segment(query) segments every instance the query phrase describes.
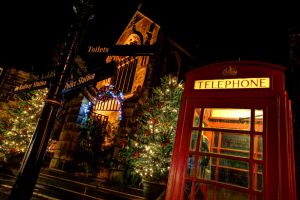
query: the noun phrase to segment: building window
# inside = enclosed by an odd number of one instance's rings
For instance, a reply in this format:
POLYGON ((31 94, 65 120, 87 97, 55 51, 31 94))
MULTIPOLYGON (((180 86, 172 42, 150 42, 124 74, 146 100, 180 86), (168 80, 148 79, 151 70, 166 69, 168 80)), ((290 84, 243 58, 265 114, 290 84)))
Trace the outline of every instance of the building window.
POLYGON ((137 58, 127 56, 121 59, 118 67, 117 72, 114 77, 111 84, 113 85, 125 94, 130 93, 131 93, 132 88, 135 75, 136 71, 137 63, 138 62, 137 58))

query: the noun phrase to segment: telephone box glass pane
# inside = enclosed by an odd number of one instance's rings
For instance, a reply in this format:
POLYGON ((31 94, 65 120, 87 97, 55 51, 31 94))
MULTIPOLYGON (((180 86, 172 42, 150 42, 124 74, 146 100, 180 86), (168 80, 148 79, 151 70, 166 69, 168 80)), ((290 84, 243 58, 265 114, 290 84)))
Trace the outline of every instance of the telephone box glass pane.
POLYGON ((249 109, 245 109, 223 108, 205 108, 204 111, 203 119, 204 127, 207 128, 229 129, 236 130, 241 130, 250 131, 251 114, 251 110, 249 109))
POLYGON ((217 181, 221 182, 235 185, 244 187, 248 187, 249 177, 249 163, 242 161, 229 159, 221 158, 217 158, 213 157, 212 159, 211 170, 211 179, 217 181))
MULTIPOLYGON (((239 192, 239 191, 226 188, 216 188, 216 199, 217 200, 249 200, 249 196, 248 193, 243 192, 239 192)), ((211 198, 208 200, 215 200, 215 199, 211 198)))
POLYGON ((198 131, 197 130, 193 130, 191 135, 190 144, 190 151, 195 151, 196 150, 196 146, 198 138, 198 131))
POLYGON ((184 200, 190 200, 191 198, 191 194, 192 182, 191 181, 187 181, 185 182, 184 191, 184 200))
POLYGON ((253 200, 263 200, 264 199, 263 196, 261 196, 255 195, 253 198, 253 200))
POLYGON ((263 166, 260 164, 256 164, 256 162, 253 166, 253 189, 257 191, 262 191, 263 189, 263 166))
POLYGON ((197 182, 195 183, 194 194, 194 199, 197 200, 249 200, 249 196, 247 192, 242 192, 232 189, 224 188, 220 187, 216 187, 210 184, 206 184, 197 182))
POLYGON ((205 200, 213 198, 214 187, 212 185, 196 182, 195 185, 194 199, 197 200, 205 200))
POLYGON ((194 175, 195 163, 195 156, 189 156, 188 162, 187 175, 188 176, 193 176, 194 175))
POLYGON ((211 178, 211 171, 210 156, 202 156, 198 159, 197 170, 196 177, 200 179, 205 179, 210 180, 211 178))
MULTIPOLYGON (((225 132, 208 131, 204 131, 203 135, 207 138, 211 138, 213 141, 210 148, 213 153, 221 154, 244 157, 249 159, 250 153, 250 135, 246 134, 233 133, 225 132)), ((205 143, 205 139, 199 144, 204 145, 205 143)), ((204 148, 201 148, 201 152, 202 150, 204 148)))
POLYGON ((200 118, 201 108, 195 108, 194 111, 193 123, 193 127, 199 127, 200 122, 200 118))
POLYGON ((202 131, 201 138, 200 137, 199 151, 202 152, 210 152, 210 146, 212 135, 213 135, 212 132, 206 131, 202 131))
POLYGON ((255 131, 258 132, 263 132, 263 112, 262 108, 261 110, 256 109, 255 112, 255 131))
POLYGON ((253 153, 254 159, 262 160, 263 158, 263 136, 259 135, 255 135, 254 138, 254 147, 253 151, 254 151, 253 153))

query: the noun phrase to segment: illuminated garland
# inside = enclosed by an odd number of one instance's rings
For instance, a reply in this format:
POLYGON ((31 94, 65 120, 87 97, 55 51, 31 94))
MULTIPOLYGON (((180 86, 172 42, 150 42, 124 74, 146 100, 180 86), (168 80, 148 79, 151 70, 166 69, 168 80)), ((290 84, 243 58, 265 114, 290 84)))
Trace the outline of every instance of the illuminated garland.
POLYGON ((86 102, 88 103, 82 103, 81 108, 81 109, 83 112, 83 118, 81 123, 83 124, 87 124, 90 114, 93 104, 90 102, 86 102))
POLYGON ((114 86, 109 84, 100 88, 97 95, 97 100, 105 102, 114 99, 116 99, 120 106, 119 112, 120 114, 119 116, 119 120, 122 120, 122 107, 124 99, 124 96, 122 92, 114 87, 114 86))

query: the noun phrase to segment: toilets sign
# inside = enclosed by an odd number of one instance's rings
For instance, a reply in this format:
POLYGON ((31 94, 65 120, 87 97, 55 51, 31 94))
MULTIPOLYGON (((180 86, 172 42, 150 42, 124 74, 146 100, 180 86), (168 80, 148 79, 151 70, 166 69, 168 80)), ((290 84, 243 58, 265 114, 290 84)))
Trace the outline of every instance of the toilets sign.
POLYGON ((228 79, 224 79, 204 80, 196 80, 194 83, 194 89, 197 90, 217 89, 249 89, 256 88, 254 89, 265 88, 270 88, 270 78, 268 77, 260 77, 258 78, 242 78, 228 79))

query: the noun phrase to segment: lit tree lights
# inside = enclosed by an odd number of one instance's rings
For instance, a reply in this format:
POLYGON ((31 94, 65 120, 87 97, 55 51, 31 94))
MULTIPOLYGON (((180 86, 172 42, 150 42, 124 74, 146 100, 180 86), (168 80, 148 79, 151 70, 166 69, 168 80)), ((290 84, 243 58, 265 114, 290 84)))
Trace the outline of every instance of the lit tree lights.
POLYGON ((153 94, 141 108, 141 114, 138 119, 138 126, 135 138, 131 138, 130 144, 132 145, 124 148, 123 153, 126 157, 127 162, 129 159, 135 171, 138 174, 145 180, 160 182, 166 182, 168 175, 171 159, 176 129, 181 97, 183 89, 183 84, 180 82, 178 83, 176 78, 169 76, 165 76, 161 78, 161 86, 153 89, 153 94), (132 158, 129 158, 128 152, 131 152, 132 158))
POLYGON ((6 157, 12 154, 18 154, 23 153, 26 151, 36 127, 41 112, 44 105, 44 100, 46 96, 48 89, 39 89, 41 90, 30 91, 26 93, 16 95, 17 102, 9 104, 5 111, 7 116, 6 121, 7 124, 6 129, 2 129, 2 136, 0 142, 0 153, 1 157, 6 157))

